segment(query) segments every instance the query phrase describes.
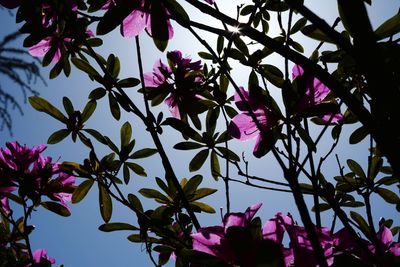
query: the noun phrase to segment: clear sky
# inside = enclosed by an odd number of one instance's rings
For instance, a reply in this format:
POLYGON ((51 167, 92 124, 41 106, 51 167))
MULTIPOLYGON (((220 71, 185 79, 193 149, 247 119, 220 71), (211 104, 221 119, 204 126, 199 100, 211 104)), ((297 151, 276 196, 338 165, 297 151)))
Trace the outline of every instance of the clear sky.
MULTIPOLYGON (((103 223, 99 213, 97 190, 92 190, 86 199, 77 205, 71 205, 72 215, 65 219, 40 208, 31 219, 37 228, 32 235, 33 248, 45 248, 50 256, 54 257, 58 264, 63 264, 67 267, 108 266, 124 267, 133 266, 151 266, 143 247, 130 243, 126 238, 127 232, 102 233, 96 228, 103 223)), ((23 104, 24 115, 20 116, 17 112, 13 112, 13 137, 6 131, 0 132, 0 145, 4 146, 5 142, 17 140, 22 144, 33 146, 46 142, 51 133, 62 128, 62 125, 45 114, 34 111, 28 104, 23 104)), ((77 108, 82 109, 86 102, 89 91, 97 87, 97 83, 91 82, 83 73, 73 70, 69 79, 61 75, 57 79, 48 81, 46 87, 39 81, 33 86, 39 91, 41 96, 60 108, 63 96, 68 96, 77 108)), ((290 195, 246 188, 236 184, 231 184, 232 210, 241 211, 254 203, 263 202, 263 206, 258 214, 264 222, 278 211, 296 213, 294 204, 290 195)), ((120 126, 127 120, 133 125, 133 135, 137 142, 137 148, 153 147, 151 141, 144 134, 143 125, 130 115, 124 114, 119 122, 115 122, 109 114, 107 102, 103 100, 98 103, 98 107, 92 119, 88 122, 88 126, 99 129, 113 140, 118 140, 120 126)), ((136 62, 134 39, 123 39, 117 30, 104 38, 104 46, 100 49, 100 53, 113 53, 121 58, 122 66, 121 77, 139 77, 136 62)), ((49 145, 44 154, 60 160, 81 162, 86 156, 88 151, 81 145, 68 139, 57 145, 49 145)), ((245 143, 232 145, 239 151, 245 151, 252 171, 267 178, 282 179, 276 165, 267 159, 253 159, 251 153, 254 140, 245 143)), ((188 33, 174 23, 175 35, 168 47, 168 51, 178 49, 195 60, 199 59, 197 52, 206 50, 188 33)), ((154 187, 153 180, 155 176, 164 177, 157 155, 142 161, 148 174, 148 178, 134 177, 125 192, 134 192, 143 187, 154 187)), ((398 0, 375 0, 370 10, 370 16, 375 27, 397 12, 400 6, 398 0)), ((321 1, 313 0, 306 0, 305 4, 331 24, 337 16, 336 1, 328 0, 321 1)), ((150 39, 143 33, 141 36, 145 71, 151 71, 154 61, 160 58, 165 62, 165 56, 156 50, 150 39)), ((204 186, 218 188, 219 192, 205 200, 216 208, 224 206, 224 195, 222 182, 217 183, 209 176, 207 168, 203 168, 204 186)), ((192 177, 187 168, 191 154, 168 150, 179 177, 192 177)), ((0 37, 16 29, 13 16, 3 9, 0 13, 0 37)), ((343 162, 348 158, 356 158, 363 162, 367 161, 366 150, 343 146, 340 151, 343 162)), ((115 204, 112 221, 129 222, 136 225, 136 218, 126 209, 115 204)), ((217 0, 220 9, 236 17, 236 5, 251 2, 243 0, 217 0)), ((377 201, 376 211, 377 221, 380 216, 391 217, 398 216, 393 207, 389 207, 377 201)), ((16 85, 0 76, 1 86, 15 92, 15 97, 22 102, 23 97, 16 85)), ((220 216, 218 211, 216 215, 200 215, 200 222, 204 225, 215 225, 220 223, 220 216)), ((171 131, 167 131, 162 137, 165 146, 170 149, 180 138, 171 131)), ((219 26, 216 22, 191 9, 189 13, 191 17, 203 23, 219 26)), ((247 85, 246 69, 233 70, 234 79, 241 85, 247 85)), ((305 42, 305 55, 309 56, 315 46, 315 42, 305 42)), ((272 56, 270 64, 283 65, 283 59, 272 56)), ((275 22, 270 25, 272 37, 279 34, 275 22)), ((215 47, 213 36, 203 35, 211 45, 215 47)), ((138 94, 132 93, 132 98, 137 104, 142 100, 138 94)), ((145 209, 156 206, 150 201, 144 201, 145 209)), ((43 68, 41 73, 47 78, 50 68, 43 68)), ((337 166, 333 165, 329 172, 337 174, 337 166)), ((329 225, 330 215, 325 215, 324 222, 329 225)), ((164 106, 156 109, 168 114, 164 106)), ((14 44, 21 45, 21 41, 14 44)))

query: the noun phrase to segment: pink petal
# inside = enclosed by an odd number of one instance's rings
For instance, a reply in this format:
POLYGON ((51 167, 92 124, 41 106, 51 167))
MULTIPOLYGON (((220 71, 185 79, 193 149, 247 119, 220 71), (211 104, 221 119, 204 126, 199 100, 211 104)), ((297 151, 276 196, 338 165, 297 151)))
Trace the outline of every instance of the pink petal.
POLYGON ((42 40, 37 44, 29 48, 29 52, 32 56, 41 57, 42 57, 49 51, 50 47, 51 38, 50 37, 46 37, 46 38, 42 40))
POLYGON ((177 102, 176 97, 172 92, 171 95, 167 98, 165 100, 166 105, 168 106, 172 116, 178 119, 182 119, 181 118, 179 107, 177 102))
MULTIPOLYGON (((235 92, 234 97, 234 99, 235 103, 239 110, 243 111, 247 111, 247 109, 245 104, 242 100, 238 92, 235 92)), ((239 87, 239 91, 242 95, 243 96, 245 101, 249 102, 250 96, 249 97, 249 92, 244 89, 243 87, 239 87)))
POLYGON ((259 135, 259 131, 256 125, 250 115, 246 113, 243 113, 236 115, 232 120, 229 126, 229 132, 231 136, 242 141, 248 140, 253 138, 259 135))
POLYGON ((147 26, 149 18, 149 14, 143 12, 139 10, 134 10, 133 12, 126 17, 123 21, 122 28, 121 27, 122 35, 125 37, 134 37, 140 34, 144 29, 147 26))
POLYGON ((303 68, 299 65, 295 65, 292 69, 292 78, 293 80, 299 76, 303 75, 304 73, 304 72, 303 68))

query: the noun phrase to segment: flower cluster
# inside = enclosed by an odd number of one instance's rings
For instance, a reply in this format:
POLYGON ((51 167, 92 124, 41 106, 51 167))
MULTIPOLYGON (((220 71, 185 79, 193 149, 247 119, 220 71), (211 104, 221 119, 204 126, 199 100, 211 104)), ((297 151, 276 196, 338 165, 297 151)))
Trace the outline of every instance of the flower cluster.
POLYGON ((59 163, 52 163, 52 157, 44 157, 40 154, 45 150, 46 145, 40 145, 36 147, 30 148, 26 146, 22 146, 17 142, 6 143, 6 149, 0 148, 0 188, 1 208, 5 213, 9 213, 10 209, 6 193, 11 193, 18 189, 18 195, 24 200, 31 200, 34 206, 41 204, 41 196, 46 196, 52 200, 61 203, 65 208, 69 209, 67 202, 71 200, 75 182, 75 177, 61 171, 59 163))
MULTIPOLYGON (((155 14, 153 9, 151 1, 147 0, 139 0, 137 6, 123 21, 121 25, 121 34, 125 37, 133 37, 137 36, 145 30, 152 36, 152 14, 155 14)), ((159 20, 164 20, 166 25, 167 25, 168 39, 172 38, 174 34, 174 31, 170 21, 170 13, 166 7, 161 2, 159 7, 155 8, 154 9, 160 9, 158 14, 159 15, 156 19, 162 24, 159 20)), ((111 7, 116 5, 115 1, 111 0, 108 0, 101 9, 107 10, 111 7)), ((214 0, 204 0, 210 4, 214 4, 214 0)))
MULTIPOLYGON (((229 132, 232 137, 242 141, 257 138, 253 151, 253 153, 256 157, 260 157, 264 156, 266 151, 265 144, 266 144, 265 135, 271 134, 271 131, 274 127, 279 125, 280 121, 278 112, 273 112, 270 107, 266 105, 266 101, 261 97, 240 87, 234 96, 234 100, 237 107, 242 112, 233 118, 229 126, 229 132)), ((330 89, 317 79, 311 76, 305 74, 301 66, 295 65, 292 70, 293 80, 298 82, 297 85, 299 91, 296 100, 292 116, 293 115, 300 117, 308 117, 312 116, 316 113, 321 116, 324 121, 334 123, 343 119, 343 115, 338 111, 332 113, 332 109, 338 110, 338 107, 334 100, 328 99, 330 93, 330 89), (328 105, 326 109, 321 108, 322 105, 328 105), (319 107, 322 111, 315 112, 319 107)))
MULTIPOLYGON (((243 213, 229 213, 224 216, 222 225, 200 228, 198 232, 192 235, 193 250, 203 252, 214 256, 224 261, 229 264, 251 267, 261 263, 256 261, 261 258, 259 254, 268 254, 272 251, 264 251, 262 244, 263 240, 273 241, 280 249, 285 266, 318 267, 318 262, 316 258, 305 228, 296 224, 290 214, 286 215, 279 213, 273 218, 266 222, 262 229, 258 229, 254 235, 256 225, 254 216, 261 206, 261 204, 257 204, 250 207, 243 213), (287 233, 290 241, 288 247, 283 244, 285 231, 287 233), (262 231, 262 241, 258 238, 257 231, 262 231)), ((369 262, 369 258, 359 245, 359 242, 344 228, 333 235, 329 228, 323 227, 319 228, 315 227, 318 239, 323 250, 328 266, 333 265, 336 257, 340 257, 344 254, 350 255, 365 262, 369 262)), ((400 243, 393 241, 392 231, 381 223, 377 236, 379 249, 386 255, 398 257, 400 254, 400 243)), ((364 239, 360 239, 370 251, 373 255, 378 250, 373 244, 364 239)), ((279 257, 279 253, 271 257, 279 257)))
POLYGON ((187 114, 192 115, 199 114, 207 109, 198 101, 203 98, 200 94, 202 89, 202 85, 204 82, 204 78, 201 61, 192 62, 191 58, 183 57, 180 51, 175 50, 167 53, 168 65, 159 60, 153 65, 153 72, 147 73, 144 74, 144 80, 149 99, 153 101, 153 105, 159 104, 164 99, 171 112, 172 116, 179 119, 183 119, 187 114))

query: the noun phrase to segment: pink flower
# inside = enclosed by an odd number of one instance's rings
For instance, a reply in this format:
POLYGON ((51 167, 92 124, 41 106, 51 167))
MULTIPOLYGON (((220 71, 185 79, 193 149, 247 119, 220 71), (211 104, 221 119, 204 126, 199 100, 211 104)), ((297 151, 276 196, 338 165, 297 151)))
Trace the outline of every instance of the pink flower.
MULTIPOLYGON (((151 36, 151 1, 147 0, 140 0, 139 6, 128 15, 123 21, 121 28, 121 32, 124 37, 134 37, 139 35, 142 31, 146 29, 151 36)), ((168 39, 171 39, 173 36, 173 30, 172 26, 168 17, 169 16, 168 12, 166 8, 164 8, 164 17, 165 17, 168 29, 168 39)), ((108 0, 102 8, 106 10, 110 8, 115 4, 113 0, 108 0)), ((161 19, 160 17, 156 19, 161 19)))
MULTIPOLYGON (((269 220, 263 227, 263 238, 271 240, 281 245, 282 251, 284 255, 286 267, 292 264, 299 266, 310 267, 318 266, 318 262, 314 255, 312 245, 308 238, 307 233, 305 228, 295 224, 291 215, 282 215, 282 213, 278 213, 274 218, 269 220), (285 248, 282 243, 285 231, 287 232, 290 240, 290 248, 285 248)), ((330 229, 323 227, 316 230, 320 243, 324 251, 324 254, 327 260, 328 265, 333 265, 333 248, 334 240, 330 233, 330 229)))
POLYGON ((56 199, 56 200, 60 201, 62 205, 68 209, 69 209, 67 202, 70 202, 72 197, 72 192, 75 186, 75 184, 76 178, 65 173, 60 172, 59 177, 54 180, 55 181, 53 182, 58 184, 55 191, 51 193, 53 195, 50 195, 56 199))
POLYGON ((249 207, 244 213, 229 213, 224 216, 222 225, 202 228, 201 227, 197 233, 191 235, 193 243, 193 250, 203 252, 217 257, 231 264, 237 264, 241 266, 251 266, 254 264, 259 243, 255 240, 251 240, 250 228, 250 224, 254 216, 261 206, 261 203, 249 207), (242 249, 240 250, 236 249, 239 243, 242 249))
MULTIPOLYGON (((304 95, 300 99, 300 100, 297 104, 296 111, 300 113, 308 111, 309 109, 326 102, 326 98, 330 92, 330 89, 327 87, 318 79, 308 75, 308 76, 304 74, 304 71, 300 65, 295 65, 292 70, 292 76, 293 80, 299 77, 304 77, 304 84, 305 88, 304 95)), ((328 113, 323 115, 322 118, 325 122, 326 121, 336 122, 343 119, 343 115, 339 112, 335 113, 328 113)))
MULTIPOLYGON (((377 237, 380 242, 382 248, 384 253, 387 253, 392 254, 395 256, 400 256, 400 243, 394 242, 393 237, 392 231, 387 227, 382 224, 381 225, 379 230, 377 233, 377 237)), ((369 247, 373 253, 374 253, 376 249, 373 245, 369 247)))
POLYGON ((49 36, 42 40, 37 44, 29 48, 29 53, 33 56, 38 57, 42 57, 46 55, 52 47, 56 46, 54 55, 52 59, 52 63, 57 63, 61 58, 61 51, 62 47, 65 47, 65 42, 70 42, 70 39, 67 39, 61 40, 54 36, 49 36))
POLYGON ((7 202, 3 198, 2 192, 12 192, 18 188, 18 193, 21 197, 31 199, 35 205, 39 204, 41 197, 46 195, 53 200, 58 201, 68 209, 67 202, 71 200, 72 193, 74 189, 75 177, 69 175, 61 171, 59 163, 53 163, 51 157, 42 157, 41 153, 45 150, 46 145, 40 145, 36 147, 30 148, 26 146, 22 146, 17 142, 6 143, 7 149, 0 148, 0 196, 3 204, 3 208, 7 208, 7 202), (53 180, 53 175, 59 176, 53 180))
MULTIPOLYGON (((45 249, 38 249, 33 252, 33 260, 35 264, 53 264, 55 263, 55 259, 47 256, 47 253, 45 249)), ((31 264, 27 265, 30 266, 31 266, 31 264)))
POLYGON ((243 112, 234 117, 231 122, 228 129, 231 136, 242 141, 251 139, 256 138, 256 142, 253 150, 253 154, 257 157, 265 156, 265 148, 263 142, 263 136, 253 119, 250 112, 246 109, 246 102, 251 109, 254 114, 259 124, 266 132, 272 129, 277 124, 278 120, 272 113, 269 108, 266 107, 262 100, 258 97, 256 97, 247 91, 241 86, 239 89, 244 98, 244 102, 237 91, 234 96, 235 103, 239 110, 243 112))
POLYGON ((153 72, 144 74, 145 87, 147 87, 149 99, 161 98, 165 99, 165 103, 168 107, 173 117, 180 119, 184 118, 187 114, 192 115, 200 113, 206 109, 198 102, 203 98, 196 92, 199 92, 204 81, 201 62, 199 61, 192 62, 190 58, 184 57, 180 51, 175 50, 167 53, 167 55, 169 66, 163 64, 161 60, 157 61, 154 65, 153 72))

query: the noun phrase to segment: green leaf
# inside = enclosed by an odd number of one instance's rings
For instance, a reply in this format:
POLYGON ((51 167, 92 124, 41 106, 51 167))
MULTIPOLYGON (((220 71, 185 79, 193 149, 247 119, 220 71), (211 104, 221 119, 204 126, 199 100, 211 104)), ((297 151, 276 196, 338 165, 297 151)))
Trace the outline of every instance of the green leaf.
POLYGON ((200 202, 191 202, 190 205, 193 206, 197 207, 198 208, 202 211, 207 213, 211 213, 211 214, 216 212, 214 208, 204 203, 200 202))
POLYGON ((132 159, 135 159, 146 158, 151 156, 157 153, 158 152, 157 149, 148 148, 144 148, 144 149, 137 150, 137 151, 130 155, 131 160, 132 159))
POLYGON ((129 122, 125 122, 122 126, 120 130, 121 148, 123 148, 129 145, 132 135, 132 128, 129 122))
POLYGON ((240 51, 247 56, 249 56, 249 52, 248 48, 246 44, 239 36, 240 35, 236 35, 235 39, 234 37, 233 40, 233 41, 235 45, 238 49, 240 51))
POLYGON ((77 68, 86 73, 90 76, 94 77, 101 78, 101 75, 87 62, 86 61, 76 57, 72 57, 74 58, 71 58, 71 61, 77 68))
POLYGON ((206 60, 213 60, 214 57, 209 53, 205 52, 198 52, 199 57, 200 57, 206 60))
POLYGON ((71 215, 70 211, 65 207, 59 203, 50 201, 45 201, 47 202, 41 202, 41 206, 47 209, 48 210, 53 212, 64 217, 67 217, 71 215))
POLYGON ((162 1, 151 1, 151 17, 156 19, 151 20, 151 30, 152 36, 154 43, 158 49, 162 52, 165 50, 168 44, 168 39, 169 37, 167 20, 165 7, 163 5, 162 1))
POLYGON ((264 72, 263 73, 266 79, 274 85, 279 88, 282 88, 284 83, 283 74, 278 68, 272 65, 265 64, 263 67, 264 72))
POLYGON ((86 105, 83 110, 81 115, 82 121, 83 123, 87 121, 91 116, 95 110, 97 106, 97 102, 94 100, 90 100, 86 105))
POLYGON ((99 87, 100 88, 97 88, 91 91, 88 98, 92 100, 96 100, 100 99, 106 95, 107 91, 103 88, 99 87))
POLYGON ((196 175, 189 179, 189 180, 185 185, 183 188, 183 190, 186 196, 187 196, 195 192, 195 191, 201 183, 203 179, 204 178, 200 175, 196 175))
POLYGON ((334 40, 333 40, 327 36, 324 32, 319 29, 314 25, 306 25, 301 31, 303 34, 309 37, 319 41, 327 42, 331 43, 335 43, 334 40))
POLYGON ((107 65, 107 69, 110 73, 112 78, 117 79, 120 71, 120 63, 119 58, 114 55, 115 54, 110 54, 107 60, 106 67, 107 65))
POLYGON ((355 161, 351 159, 349 159, 348 158, 347 163, 349 167, 352 171, 353 172, 358 176, 363 179, 366 179, 366 176, 364 171, 360 165, 355 161))
POLYGON ((119 150, 118 148, 112 141, 109 137, 105 136, 104 137, 104 138, 106 141, 109 148, 116 153, 119 154, 119 150))
POLYGON ((30 97, 29 98, 29 102, 33 108, 37 110, 38 111, 43 112, 64 123, 68 122, 67 121, 67 118, 61 113, 62 112, 46 100, 38 96, 32 96, 30 97))
POLYGON ((236 161, 240 161, 240 160, 239 156, 234 153, 234 152, 229 149, 227 149, 224 147, 216 147, 217 150, 224 155, 224 157, 228 158, 230 160, 236 161))
MULTIPOLYGON (((319 206, 319 212, 321 212, 331 209, 331 206, 329 204, 325 203, 320 203, 319 206)), ((313 213, 314 212, 316 211, 316 207, 314 205, 312 208, 313 213)))
POLYGON ((204 147, 204 145, 199 143, 193 142, 189 142, 190 141, 186 142, 182 142, 175 144, 173 148, 180 150, 189 150, 198 149, 204 147))
POLYGON ((383 23, 375 30, 375 34, 378 36, 378 40, 380 40, 394 35, 400 32, 400 13, 397 13, 397 14, 387 20, 383 23))
POLYGON ((139 199, 139 198, 132 194, 128 194, 128 200, 131 205, 137 210, 141 212, 143 212, 143 207, 139 199))
POLYGON ((106 140, 102 134, 96 130, 92 129, 84 129, 82 130, 88 133, 94 137, 97 141, 103 144, 108 145, 107 141, 106 140))
POLYGON ((211 169, 211 174, 216 181, 217 181, 219 176, 220 176, 220 166, 219 161, 217 155, 215 151, 213 151, 212 150, 210 159, 211 169))
POLYGON ((65 110, 68 115, 72 115, 74 112, 74 108, 72 103, 69 98, 64 96, 63 99, 63 105, 65 110))
POLYGON ((302 29, 306 24, 307 23, 307 19, 303 17, 304 18, 301 18, 297 21, 296 22, 293 26, 290 31, 290 34, 294 34, 295 33, 302 29))
POLYGON ((48 138, 47 143, 50 144, 54 144, 58 143, 67 137, 71 132, 70 130, 66 129, 62 129, 55 132, 48 138))
POLYGON ((140 229, 136 227, 127 223, 115 222, 113 223, 109 223, 103 224, 98 227, 99 230, 105 232, 109 232, 125 230, 131 230, 135 231, 140 229))
POLYGON ((182 133, 182 135, 189 137, 194 140, 200 142, 202 142, 202 136, 190 127, 189 125, 182 121, 178 119, 174 118, 168 118, 161 124, 166 125, 168 125, 172 127, 178 131, 182 133))
POLYGON ((312 151, 316 152, 316 146, 314 142, 308 133, 301 127, 297 127, 296 129, 300 137, 307 146, 310 151, 312 151))
POLYGON ((111 112, 113 117, 118 121, 120 119, 121 113, 120 108, 117 101, 114 96, 110 93, 108 94, 109 98, 109 104, 110 110, 111 112))
POLYGON ((216 192, 217 192, 217 189, 211 188, 201 188, 197 190, 196 189, 194 196, 193 196, 188 199, 190 201, 194 201, 203 198, 216 192))
POLYGON ((161 242, 157 239, 156 238, 147 236, 145 237, 141 234, 132 234, 127 237, 129 241, 136 243, 142 243, 146 242, 149 243, 158 243, 161 242))
POLYGON ((387 189, 383 188, 376 188, 376 192, 387 202, 391 204, 396 204, 400 203, 400 199, 398 195, 395 193, 387 189))
POLYGON ((138 175, 141 176, 146 177, 147 175, 144 168, 141 166, 135 163, 131 162, 127 162, 126 164, 129 168, 130 169, 138 175))
POLYGON ((351 217, 357 224, 360 228, 363 233, 369 238, 371 236, 370 232, 370 228, 369 228, 368 224, 362 216, 356 212, 352 211, 350 211, 350 215, 351 217))
POLYGON ((118 86, 122 87, 123 88, 131 88, 136 86, 140 84, 140 80, 135 78, 125 78, 127 79, 123 79, 117 82, 118 86))
POLYGON ((197 153, 190 162, 189 165, 189 171, 193 172, 199 170, 203 165, 208 156, 209 152, 209 150, 208 149, 204 149, 197 153))
POLYGON ((189 21, 190 23, 190 19, 184 8, 176 1, 174 0, 164 0, 164 4, 165 6, 179 24, 185 24, 182 26, 186 26, 186 25, 189 21))
POLYGON ((142 195, 147 198, 155 199, 156 201, 161 203, 166 204, 172 201, 168 198, 168 197, 164 195, 160 192, 156 190, 152 189, 143 188, 138 191, 141 195, 142 195))
POLYGON ((111 198, 104 185, 100 184, 99 185, 99 202, 100 212, 104 222, 108 223, 111 218, 112 214, 112 202, 111 198))
POLYGON ((349 143, 352 144, 356 144, 360 142, 366 138, 364 137, 367 137, 369 133, 367 129, 365 127, 361 126, 352 133, 349 138, 349 143))
POLYGON ((125 164, 123 164, 123 176, 125 184, 128 184, 130 180, 130 172, 128 166, 125 164))
POLYGON ((223 50, 224 46, 224 36, 220 35, 219 34, 217 41, 217 50, 218 54, 221 54, 223 50))

